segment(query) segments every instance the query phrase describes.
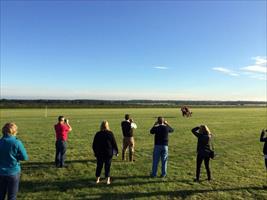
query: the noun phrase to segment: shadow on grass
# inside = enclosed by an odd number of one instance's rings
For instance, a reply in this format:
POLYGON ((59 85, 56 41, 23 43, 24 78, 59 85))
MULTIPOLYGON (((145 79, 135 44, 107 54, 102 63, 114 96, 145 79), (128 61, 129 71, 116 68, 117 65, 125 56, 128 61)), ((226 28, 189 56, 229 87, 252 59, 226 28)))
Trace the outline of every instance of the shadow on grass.
MULTIPOLYGON (((170 198, 178 197, 184 199, 185 199, 192 195, 205 193, 214 192, 226 192, 231 191, 250 190, 263 191, 266 189, 262 187, 237 187, 235 188, 228 188, 212 189, 192 190, 183 190, 169 191, 165 191, 145 192, 137 192, 119 193, 121 194, 115 193, 105 193, 91 194, 98 197, 93 199, 128 199, 143 198, 148 199, 152 197, 156 197, 163 196, 170 198)), ((81 197, 82 196, 78 196, 77 198, 81 197)))
POLYGON ((20 187, 20 192, 25 193, 30 192, 30 193, 34 192, 47 191, 64 191, 64 192, 68 190, 87 188, 111 188, 124 186, 128 183, 125 183, 125 179, 137 179, 141 177, 142 181, 136 180, 132 180, 130 184, 131 186, 138 185, 138 186, 147 184, 151 184, 168 182, 180 182, 176 180, 174 181, 158 178, 151 178, 148 176, 134 176, 132 177, 113 177, 111 178, 112 184, 110 185, 106 185, 105 180, 106 179, 101 179, 101 182, 98 184, 95 183, 95 178, 84 179, 60 180, 55 180, 51 181, 47 180, 43 181, 25 181, 21 180, 20 187))
MULTIPOLYGON (((39 169, 38 170, 51 168, 55 168, 55 163, 53 162, 26 162, 21 165, 23 171, 24 170, 32 170, 37 169, 35 170, 39 169)), ((87 159, 89 160, 74 160, 66 161, 65 163, 66 165, 78 163, 86 164, 89 163, 96 163, 96 160, 91 160, 87 159)))

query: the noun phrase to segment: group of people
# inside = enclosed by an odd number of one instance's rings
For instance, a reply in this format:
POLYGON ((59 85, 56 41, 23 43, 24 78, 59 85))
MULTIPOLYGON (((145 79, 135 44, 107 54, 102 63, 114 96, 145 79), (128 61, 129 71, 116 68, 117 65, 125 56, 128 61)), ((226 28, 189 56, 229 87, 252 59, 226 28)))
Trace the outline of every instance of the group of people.
MULTIPOLYGON (((15 123, 6 123, 2 129, 3 136, 0 140, 0 200, 4 200, 7 193, 8 200, 14 200, 18 191, 21 170, 20 165, 20 161, 28 160, 28 155, 21 141, 16 138, 17 131, 17 127, 15 123)), ((100 181, 100 177, 103 165, 105 169, 106 184, 111 184, 110 173, 110 169, 113 155, 118 156, 119 150, 114 135, 110 129, 108 121, 103 121, 100 126, 100 130, 95 134, 92 147, 97 161, 96 171, 95 175, 97 185, 100 181)), ((151 173, 151 177, 156 177, 159 162, 161 159, 161 177, 166 177, 167 173, 168 147, 168 137, 174 130, 163 117, 159 117, 150 130, 150 133, 154 135, 154 144, 152 168, 151 173)), ((196 176, 194 181, 198 182, 200 179, 200 170, 202 162, 204 161, 208 180, 212 180, 209 164, 210 159, 214 157, 214 152, 212 148, 212 135, 209 129, 206 125, 201 125, 191 130, 198 140, 197 145, 196 176)), ((56 141, 55 145, 56 149, 55 160, 55 165, 57 168, 61 168, 65 166, 64 160, 65 162, 68 134, 72 129, 68 120, 63 117, 65 116, 58 116, 58 123, 54 127, 56 135, 56 141)), ((134 162, 134 131, 137 127, 130 115, 126 113, 125 120, 121 122, 121 126, 123 137, 122 160, 126 160, 126 150, 129 149, 129 161, 134 162)), ((260 141, 265 142, 263 150, 265 158, 265 165, 267 171, 267 129, 261 131, 260 141)))

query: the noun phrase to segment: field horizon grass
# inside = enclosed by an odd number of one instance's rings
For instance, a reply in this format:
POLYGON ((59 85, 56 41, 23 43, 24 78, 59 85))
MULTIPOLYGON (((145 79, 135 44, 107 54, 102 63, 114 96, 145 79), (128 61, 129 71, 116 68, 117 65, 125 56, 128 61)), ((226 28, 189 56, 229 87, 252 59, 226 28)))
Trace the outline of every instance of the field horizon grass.
MULTIPOLYGON (((267 173, 264 166, 264 159, 262 151, 263 145, 259 140, 261 129, 267 128, 267 113, 266 108, 194 108, 192 118, 182 118, 179 108, 130 108, 110 109, 48 109, 46 118, 45 109, 1 109, 1 128, 6 122, 13 121, 18 125, 18 138, 22 140, 29 156, 29 161, 21 162, 22 170, 18 199, 217 199, 267 199, 267 189, 263 187, 267 185, 267 173), (112 131, 115 136, 119 149, 119 157, 113 157, 111 169, 112 185, 106 185, 104 179, 99 185, 95 185, 95 171, 96 163, 92 148, 93 138, 103 120, 108 120, 112 131), (175 130, 169 137, 169 154, 167 178, 150 178, 154 137, 149 131, 158 116, 163 116, 175 130), (195 176, 196 148, 197 140, 191 132, 192 128, 201 124, 207 124, 214 136, 214 145, 217 156, 211 162, 212 182, 207 181, 204 163, 201 169, 201 183, 192 182, 195 176), (55 134, 52 126, 57 123, 58 115, 63 115, 69 119, 73 130, 69 135, 66 160, 67 168, 57 169, 54 165, 55 143, 55 134), (120 124, 127 112, 132 116, 138 127, 134 133, 136 145, 135 150, 135 163, 121 161, 122 136, 120 124)), ((160 164, 158 170, 160 176, 160 164)), ((102 170, 102 178, 104 174, 102 170)))

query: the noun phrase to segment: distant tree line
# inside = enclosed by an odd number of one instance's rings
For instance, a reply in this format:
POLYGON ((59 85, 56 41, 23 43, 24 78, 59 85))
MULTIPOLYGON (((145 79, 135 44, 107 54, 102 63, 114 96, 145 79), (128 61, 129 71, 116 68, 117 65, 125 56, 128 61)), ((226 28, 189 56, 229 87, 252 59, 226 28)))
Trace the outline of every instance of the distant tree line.
POLYGON ((188 101, 182 100, 183 101, 176 100, 178 101, 172 100, 162 100, 164 101, 158 100, 83 100, 85 99, 79 100, 80 99, 74 100, 46 100, 42 99, 38 100, 30 100, 8 99, 0 99, 0 108, 42 108, 46 107, 53 108, 132 108, 159 107, 179 107, 183 105, 194 107, 226 107, 237 106, 241 107, 254 106, 259 106, 266 107, 267 102, 263 101, 188 101))

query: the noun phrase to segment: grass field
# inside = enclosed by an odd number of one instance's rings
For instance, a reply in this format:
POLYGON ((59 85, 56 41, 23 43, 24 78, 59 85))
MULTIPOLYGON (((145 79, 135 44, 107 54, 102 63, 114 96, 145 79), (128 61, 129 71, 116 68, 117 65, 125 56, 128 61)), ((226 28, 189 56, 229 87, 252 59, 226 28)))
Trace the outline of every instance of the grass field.
POLYGON ((265 108, 223 108, 193 109, 193 118, 183 118, 178 109, 150 109, 49 109, 47 119, 44 109, 1 109, 1 128, 5 122, 12 121, 16 122, 19 128, 18 138, 22 140, 27 150, 30 160, 22 163, 22 174, 18 199, 156 199, 267 199, 267 190, 262 187, 267 184, 267 178, 262 151, 263 143, 259 143, 260 130, 267 127, 267 114, 265 108), (121 162, 121 154, 113 159, 111 170, 112 184, 108 186, 105 182, 95 185, 95 159, 91 148, 94 135, 99 128, 100 122, 105 119, 109 120, 110 126, 115 136, 120 149, 122 142, 120 123, 126 113, 131 114, 139 128, 135 131, 136 151, 136 163, 121 162), (149 178, 152 160, 153 142, 154 137, 148 133, 158 115, 164 116, 176 131, 169 138, 169 150, 168 175, 166 179, 156 178, 149 178), (214 180, 210 182, 206 181, 206 174, 202 165, 201 183, 192 182, 195 174, 196 145, 197 141, 190 130, 200 124, 207 124, 215 136, 215 148, 218 155, 211 163, 212 176, 214 180), (57 115, 63 115, 70 119, 73 130, 69 136, 67 155, 67 168, 59 169, 54 167, 54 154, 55 150, 53 125, 57 122, 57 115))

